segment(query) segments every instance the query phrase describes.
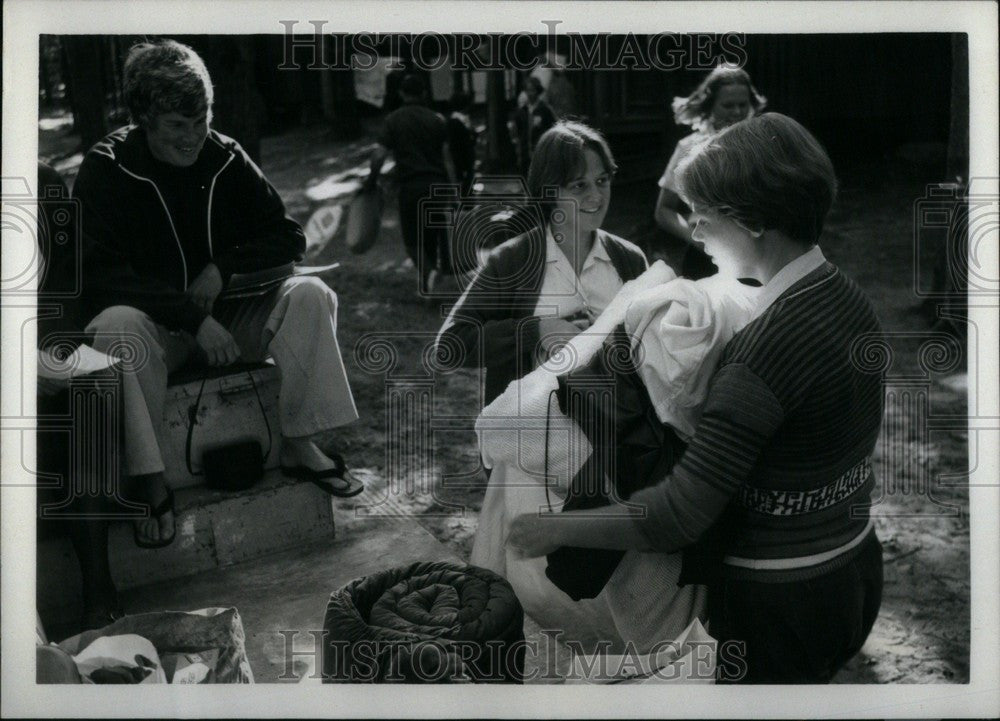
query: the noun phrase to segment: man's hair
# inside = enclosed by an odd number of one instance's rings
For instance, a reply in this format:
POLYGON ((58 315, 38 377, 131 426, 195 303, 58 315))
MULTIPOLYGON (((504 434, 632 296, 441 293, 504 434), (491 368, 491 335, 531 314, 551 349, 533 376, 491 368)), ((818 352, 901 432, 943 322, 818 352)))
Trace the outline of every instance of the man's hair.
POLYGON ((196 117, 204 112, 210 115, 214 96, 211 80, 204 62, 190 47, 172 40, 163 40, 153 43, 140 43, 130 49, 124 68, 124 98, 133 122, 145 126, 149 125, 158 115, 173 112, 189 117, 196 117))
POLYGON ((426 85, 424 81, 420 76, 413 74, 408 74, 402 78, 399 88, 400 92, 408 97, 419 98, 423 96, 426 90, 426 85))
MULTIPOLYGON (((574 121, 560 121, 542 135, 534 150, 527 176, 527 186, 532 198, 541 198, 545 188, 562 187, 581 174, 585 166, 585 150, 590 149, 600 157, 606 171, 612 175, 618 170, 608 143, 600 132, 582 123, 574 121)), ((554 207, 554 202, 547 201, 542 203, 543 215, 546 223, 554 207)))
POLYGON ((778 113, 769 113, 736 123, 695 149, 678 167, 680 194, 695 210, 711 210, 733 219, 752 231, 777 230, 794 240, 810 245, 818 240, 826 217, 836 196, 837 182, 833 166, 821 144, 799 122, 778 113))
POLYGON ((719 66, 708 75, 691 94, 685 97, 675 97, 672 103, 675 124, 693 126, 696 130, 710 115, 721 88, 731 85, 741 85, 747 88, 750 96, 751 114, 756 114, 765 107, 767 100, 753 85, 749 74, 741 68, 719 66))

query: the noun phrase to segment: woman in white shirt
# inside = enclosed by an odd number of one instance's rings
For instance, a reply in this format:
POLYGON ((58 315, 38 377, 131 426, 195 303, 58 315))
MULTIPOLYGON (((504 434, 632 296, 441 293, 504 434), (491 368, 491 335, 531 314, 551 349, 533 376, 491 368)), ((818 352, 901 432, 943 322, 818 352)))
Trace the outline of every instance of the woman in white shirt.
POLYGON ((626 281, 634 279, 647 269, 646 257, 637 246, 600 229, 610 204, 612 179, 617 168, 608 145, 600 133, 578 122, 559 122, 539 139, 526 181, 532 198, 535 226, 493 250, 451 312, 437 338, 438 352, 451 358, 458 357, 462 366, 484 369, 484 406, 498 396, 512 381, 524 376, 546 358, 553 346, 587 328, 604 309, 626 281))

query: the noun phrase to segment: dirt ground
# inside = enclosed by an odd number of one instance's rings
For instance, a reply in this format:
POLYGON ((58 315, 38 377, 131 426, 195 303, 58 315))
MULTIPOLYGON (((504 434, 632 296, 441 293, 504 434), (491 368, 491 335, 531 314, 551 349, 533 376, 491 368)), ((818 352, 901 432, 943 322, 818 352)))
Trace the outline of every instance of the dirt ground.
MULTIPOLYGON (((966 416, 965 357, 938 353, 929 373, 920 369, 936 351, 922 347, 931 326, 918 311, 913 279, 914 253, 913 206, 924 193, 925 183, 939 180, 911 163, 888 159, 842 173, 841 195, 823 240, 823 251, 870 295, 890 336, 892 360, 886 420, 875 458, 877 482, 875 513, 885 561, 885 587, 880 615, 864 649, 835 680, 844 683, 966 683, 969 677, 970 593, 968 490, 969 444, 965 430, 928 431, 921 417, 923 397, 932 416, 966 416), (902 378, 908 378, 909 396, 901 388, 902 378)), ((323 276, 340 297, 339 334, 361 420, 331 437, 353 465, 387 477, 395 511, 415 515, 428 530, 467 559, 485 486, 472 425, 479 408, 479 376, 471 370, 434 371, 424 357, 447 308, 422 302, 416 297, 416 274, 405 258, 390 192, 381 236, 374 250, 355 256, 344 247, 342 227, 326 246, 311 254, 310 262, 341 262, 340 267, 323 276), (396 419, 395 408, 431 408, 431 413, 409 413, 410 417, 430 419, 430 424, 396 419)), ((304 191, 332 175, 363 163, 369 141, 335 142, 324 128, 313 126, 263 140, 262 167, 298 221, 305 223, 317 207, 304 191)), ((656 188, 650 184, 616 187, 605 228, 627 238, 651 215, 656 188)), ((42 134, 41 153, 71 180, 80 157, 69 154, 74 141, 65 125, 53 122, 42 134)))

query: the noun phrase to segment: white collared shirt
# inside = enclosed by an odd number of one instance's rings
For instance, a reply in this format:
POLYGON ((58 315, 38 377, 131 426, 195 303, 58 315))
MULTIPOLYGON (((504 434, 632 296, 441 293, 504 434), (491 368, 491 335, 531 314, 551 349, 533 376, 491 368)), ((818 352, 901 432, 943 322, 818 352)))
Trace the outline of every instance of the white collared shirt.
POLYGON ((760 316, 777 300, 779 296, 800 280, 826 263, 826 259, 819 246, 815 245, 808 251, 787 264, 773 276, 771 280, 761 289, 752 318, 756 319, 760 316))
POLYGON ((535 312, 537 316, 566 318, 583 311, 589 315, 592 321, 606 308, 622 286, 623 282, 607 254, 606 250, 597 233, 591 249, 585 260, 579 278, 575 272, 573 266, 556 242, 549 227, 546 227, 546 254, 544 275, 535 312))

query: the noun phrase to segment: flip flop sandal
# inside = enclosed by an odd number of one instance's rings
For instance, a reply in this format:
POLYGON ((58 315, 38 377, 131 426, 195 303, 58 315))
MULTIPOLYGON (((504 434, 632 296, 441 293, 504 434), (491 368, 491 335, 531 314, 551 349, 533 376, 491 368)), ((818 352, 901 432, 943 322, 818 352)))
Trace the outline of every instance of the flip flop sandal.
POLYGON ((346 498, 356 496, 364 491, 364 485, 352 477, 347 477, 348 472, 343 457, 339 454, 333 454, 329 457, 335 462, 335 467, 321 471, 317 471, 304 466, 281 466, 281 470, 285 475, 312 483, 332 496, 346 498), (340 480, 347 484, 346 488, 336 486, 324 479, 335 479, 340 480))
POLYGON ((168 537, 155 542, 144 541, 139 537, 137 525, 133 524, 133 537, 136 546, 147 549, 156 549, 165 547, 171 544, 174 540, 176 536, 176 522, 175 499, 173 490, 168 485, 166 488, 167 496, 159 505, 152 509, 151 516, 158 520, 167 512, 171 512, 174 516, 175 524, 173 533, 168 537))

